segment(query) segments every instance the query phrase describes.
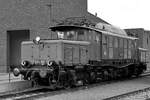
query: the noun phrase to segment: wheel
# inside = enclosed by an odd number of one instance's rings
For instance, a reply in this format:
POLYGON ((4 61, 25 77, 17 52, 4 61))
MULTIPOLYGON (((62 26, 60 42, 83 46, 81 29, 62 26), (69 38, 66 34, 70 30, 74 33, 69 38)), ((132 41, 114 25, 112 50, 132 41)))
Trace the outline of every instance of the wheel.
POLYGON ((31 83, 32 87, 37 87, 39 84, 39 79, 35 72, 32 72, 31 75, 30 80, 31 78, 31 83))
POLYGON ((112 68, 108 69, 108 74, 109 80, 112 80, 114 77, 114 70, 115 69, 112 68))
POLYGON ((108 70, 103 70, 103 75, 102 79, 105 81, 107 81, 109 79, 109 75, 108 70))
POLYGON ((76 87, 77 79, 76 73, 75 70, 70 70, 67 72, 68 76, 68 81, 69 87, 76 87))
POLYGON ((96 82, 96 76, 95 72, 91 72, 90 75, 90 83, 92 83, 96 82))
POLYGON ((116 80, 117 78, 117 70, 115 68, 113 71, 113 79, 116 80))
POLYGON ((55 79, 53 74, 51 74, 50 76, 49 74, 48 81, 49 85, 52 90, 55 90, 56 89, 57 83, 56 79, 55 79))
POLYGON ((127 78, 129 74, 129 71, 127 67, 125 68, 124 69, 124 77, 127 78))
POLYGON ((134 75, 137 77, 144 72, 143 71, 143 70, 139 68, 135 68, 134 75))
MULTIPOLYGON (((90 81, 90 76, 86 71, 84 74, 85 79, 84 77, 83 82, 84 85, 88 85, 90 81)), ((95 78, 96 80, 96 77, 95 78)))
POLYGON ((38 81, 38 79, 36 78, 30 81, 32 82, 31 85, 32 83, 32 87, 36 87, 39 86, 38 81))

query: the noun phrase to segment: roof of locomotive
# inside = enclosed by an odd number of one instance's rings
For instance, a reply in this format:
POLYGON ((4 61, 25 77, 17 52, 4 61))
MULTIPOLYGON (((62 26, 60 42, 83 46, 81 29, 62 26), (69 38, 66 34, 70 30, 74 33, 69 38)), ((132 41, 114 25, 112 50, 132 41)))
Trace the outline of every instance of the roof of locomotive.
MULTIPOLYGON (((123 33, 121 28, 118 32, 118 29, 117 32, 108 31, 108 29, 104 30, 106 29, 101 29, 97 27, 91 26, 86 26, 72 25, 59 25, 57 26, 51 27, 49 28, 53 31, 61 31, 67 29, 73 29, 77 28, 80 29, 78 28, 82 29, 93 30, 99 32, 103 34, 114 36, 125 38, 134 40, 137 39, 139 38, 137 38, 128 36, 124 30, 123 33)), ((114 27, 112 28, 116 28, 116 29, 118 28, 114 27)))

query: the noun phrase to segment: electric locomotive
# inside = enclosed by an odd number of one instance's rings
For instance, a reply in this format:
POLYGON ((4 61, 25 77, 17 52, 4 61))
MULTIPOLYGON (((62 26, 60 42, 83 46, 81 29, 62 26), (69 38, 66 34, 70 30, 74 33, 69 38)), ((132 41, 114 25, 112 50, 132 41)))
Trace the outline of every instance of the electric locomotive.
POLYGON ((106 80, 110 80, 128 77, 137 76, 143 73, 146 69, 146 49, 140 48, 137 43, 138 38, 131 37, 127 36, 125 31, 115 27, 114 26, 101 23, 94 26, 84 25, 59 25, 50 28, 52 32, 52 39, 40 39, 40 37, 37 37, 36 40, 30 41, 26 41, 22 42, 21 57, 22 62, 20 66, 14 69, 14 75, 17 76, 21 74, 25 80, 31 80, 33 85, 47 85, 53 88, 60 87, 66 87, 82 85, 106 80))

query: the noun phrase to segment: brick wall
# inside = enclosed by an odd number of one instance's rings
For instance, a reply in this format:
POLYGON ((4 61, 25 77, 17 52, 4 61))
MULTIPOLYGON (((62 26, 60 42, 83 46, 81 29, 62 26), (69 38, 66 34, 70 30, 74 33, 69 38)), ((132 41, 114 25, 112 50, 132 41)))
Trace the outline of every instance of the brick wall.
POLYGON ((125 29, 125 30, 129 36, 134 37, 140 38, 139 39, 138 43, 139 47, 143 48, 143 39, 144 29, 142 28, 139 28, 135 29, 125 29))
MULTIPOLYGON (((146 58, 148 62, 149 60, 150 62, 150 31, 145 30, 142 28, 138 28, 134 29, 126 29, 127 34, 130 36, 131 36, 139 38, 139 39, 138 43, 141 48, 144 48, 148 50, 146 58)), ((150 63, 148 63, 148 68, 150 71, 150 63)))
POLYGON ((7 30, 30 30, 30 39, 32 39, 36 37, 38 35, 42 37, 40 38, 50 38, 50 30, 48 29, 49 27, 57 22, 57 20, 62 20, 62 18, 78 16, 84 16, 87 12, 87 0, 0 0, 0 72, 6 72, 8 64, 8 47, 7 30))

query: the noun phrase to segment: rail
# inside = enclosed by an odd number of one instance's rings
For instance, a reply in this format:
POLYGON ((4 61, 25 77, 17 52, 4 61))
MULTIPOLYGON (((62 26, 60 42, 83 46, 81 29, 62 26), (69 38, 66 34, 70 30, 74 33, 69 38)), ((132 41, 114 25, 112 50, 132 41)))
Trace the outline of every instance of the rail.
MULTIPOLYGON (((111 97, 103 99, 104 100, 121 100, 123 98, 128 97, 132 95, 136 95, 140 93, 147 92, 145 91, 150 91, 150 87, 148 88, 146 88, 134 91, 123 94, 111 97)), ((146 99, 148 99, 147 97, 146 99)))
MULTIPOLYGON (((118 80, 109 81, 105 81, 98 83, 92 84, 85 86, 73 88, 67 89, 63 89, 51 90, 50 88, 43 86, 29 89, 21 91, 13 92, 6 93, 0 94, 0 98, 3 99, 11 99, 9 98, 14 99, 30 99, 37 98, 54 95, 64 93, 75 91, 81 90, 81 89, 83 90, 89 88, 93 88, 93 87, 105 85, 110 84, 117 82, 129 80, 136 79, 136 77, 131 77, 133 78, 118 80)), ((114 100, 114 98, 119 98, 119 97, 127 95, 133 93, 138 91, 134 91, 129 93, 128 93, 112 97, 104 99, 107 100, 112 100, 112 99, 114 100)), ((150 76, 150 72, 147 72, 145 73, 140 76, 139 75, 139 79, 141 77, 150 76)), ((143 91, 145 90, 137 90, 139 91, 137 92, 143 91)), ((149 87, 148 89, 150 89, 149 87)))

